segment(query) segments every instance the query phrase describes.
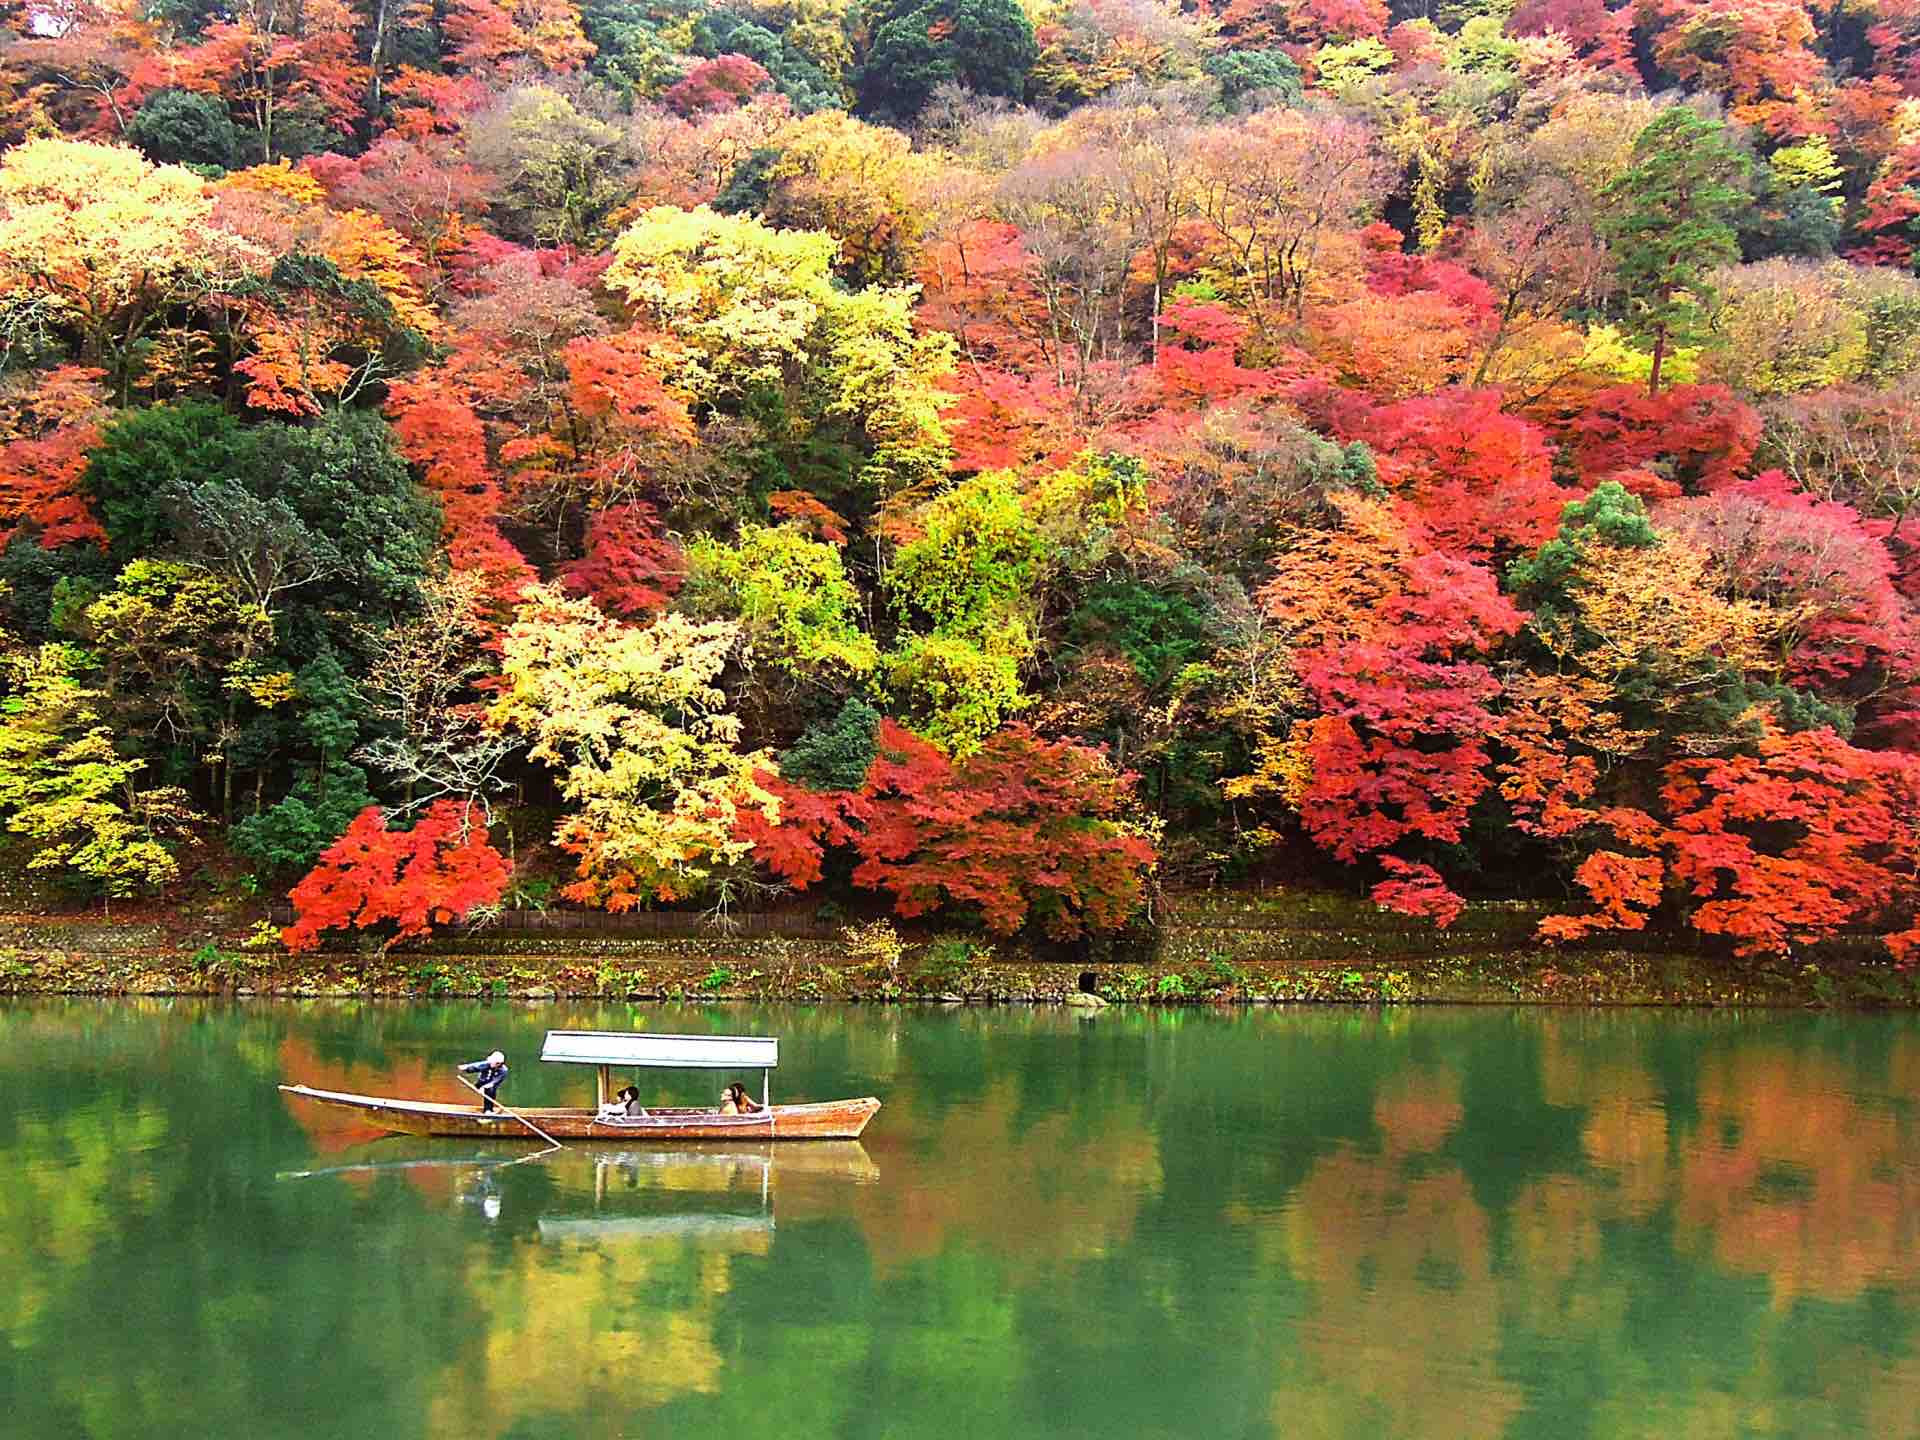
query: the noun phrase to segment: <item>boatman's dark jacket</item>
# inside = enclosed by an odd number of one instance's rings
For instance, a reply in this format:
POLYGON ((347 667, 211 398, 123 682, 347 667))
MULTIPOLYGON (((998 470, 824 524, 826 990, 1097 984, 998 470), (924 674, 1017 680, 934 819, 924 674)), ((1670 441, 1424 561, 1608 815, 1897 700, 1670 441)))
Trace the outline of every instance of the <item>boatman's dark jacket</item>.
POLYGON ((458 1068, 461 1073, 477 1073, 479 1077, 475 1087, 490 1097, 494 1096, 507 1075, 509 1067, 504 1063, 495 1066, 484 1060, 461 1064, 458 1068))

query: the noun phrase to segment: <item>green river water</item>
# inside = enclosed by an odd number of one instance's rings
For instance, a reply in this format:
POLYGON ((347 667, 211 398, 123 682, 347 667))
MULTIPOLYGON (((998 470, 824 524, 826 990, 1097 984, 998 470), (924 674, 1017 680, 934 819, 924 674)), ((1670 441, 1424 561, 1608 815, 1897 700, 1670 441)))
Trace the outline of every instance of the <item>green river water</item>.
MULTIPOLYGON (((1109 1012, 1087 1020, 1063 1010, 77 1001, 0 1006, 0 1433, 20 1437, 681 1437, 1467 1437, 1920 1436, 1920 1022, 1905 1017, 1440 1009, 1109 1012), (779 1034, 776 1100, 875 1094, 886 1103, 861 1143, 638 1151, 583 1146, 514 1165, 538 1145, 382 1140, 275 1092, 276 1082, 454 1098, 450 1066, 499 1045, 515 1065, 504 1099, 577 1104, 592 1078, 534 1060, 547 1027, 779 1034)), ((702 1102, 725 1076, 667 1077, 649 1096, 702 1102)))

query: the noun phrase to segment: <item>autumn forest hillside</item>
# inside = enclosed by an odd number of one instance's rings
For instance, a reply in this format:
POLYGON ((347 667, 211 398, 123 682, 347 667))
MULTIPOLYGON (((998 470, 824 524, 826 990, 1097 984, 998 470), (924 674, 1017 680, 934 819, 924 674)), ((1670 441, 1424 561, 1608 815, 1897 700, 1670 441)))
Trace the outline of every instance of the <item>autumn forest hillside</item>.
POLYGON ((1157 888, 1276 878, 1346 887, 1444 926, 1473 895, 1548 899, 1548 941, 1650 928, 1747 955, 1850 934, 1920 957, 1920 173, 1920 0, 99 0, 11 0, 0 81, 0 814, 9 853, 77 903, 231 885, 295 897, 294 948, 349 926, 402 935, 504 906, 749 907, 786 890, 1063 941, 1134 924, 1157 888))

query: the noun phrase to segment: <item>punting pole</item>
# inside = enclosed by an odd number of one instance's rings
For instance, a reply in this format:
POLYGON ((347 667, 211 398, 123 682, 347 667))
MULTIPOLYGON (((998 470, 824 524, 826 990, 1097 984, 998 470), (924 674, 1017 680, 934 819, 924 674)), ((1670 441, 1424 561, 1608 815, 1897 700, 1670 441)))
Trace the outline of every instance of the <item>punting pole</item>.
POLYGON ((489 1097, 476 1086, 465 1080, 464 1076, 457 1076, 461 1083, 485 1101, 491 1099, 496 1107, 521 1123, 546 1142, 551 1149, 558 1150, 566 1148, 559 1142, 535 1125, 523 1115, 498 1101, 497 1097, 489 1097))

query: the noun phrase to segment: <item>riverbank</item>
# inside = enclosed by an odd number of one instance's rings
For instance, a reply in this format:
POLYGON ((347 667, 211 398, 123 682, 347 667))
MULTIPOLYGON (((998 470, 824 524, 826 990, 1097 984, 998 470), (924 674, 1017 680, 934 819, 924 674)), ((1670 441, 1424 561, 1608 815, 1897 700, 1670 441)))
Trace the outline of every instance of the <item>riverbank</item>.
POLYGON ((1482 1003, 1752 1006, 1920 1006, 1920 975, 1898 971, 1868 950, 1837 947, 1801 957, 1745 959, 1673 949, 1543 948, 1529 941, 1536 911, 1522 904, 1478 904, 1446 931, 1387 915, 1349 898, 1312 891, 1188 897, 1173 901, 1155 929, 1128 945, 1065 955, 970 935, 856 926, 825 940, 816 921, 793 927, 804 934, 730 934, 690 925, 684 935, 478 930, 396 947, 290 956, 241 916, 211 917, 202 925, 92 917, 0 917, 0 993, 326 995, 534 1000, 569 998, 838 1002, 1259 1004, 1280 1003, 1482 1003))

